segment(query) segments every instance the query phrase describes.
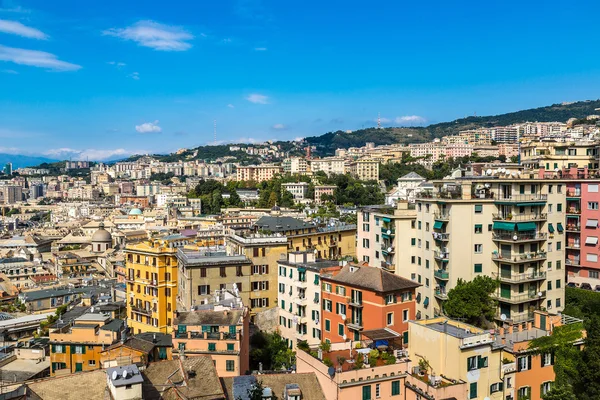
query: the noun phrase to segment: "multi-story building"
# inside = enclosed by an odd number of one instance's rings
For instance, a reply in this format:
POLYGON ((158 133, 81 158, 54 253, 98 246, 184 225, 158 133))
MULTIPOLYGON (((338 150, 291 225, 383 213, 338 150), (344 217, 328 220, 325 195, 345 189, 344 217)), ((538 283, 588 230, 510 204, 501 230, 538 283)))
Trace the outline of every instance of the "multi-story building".
POLYGON ((127 273, 126 280, 127 284, 128 324, 134 333, 151 332, 170 333, 173 313, 176 308, 176 301, 178 294, 178 267, 176 254, 178 248, 187 244, 190 238, 179 235, 170 235, 128 245, 125 249, 127 273))
POLYGON ((346 172, 360 180, 367 181, 377 181, 379 178, 379 161, 371 159, 358 159, 360 160, 353 161, 346 165, 346 172))
POLYGON ((405 201, 397 203, 396 208, 389 206, 367 206, 360 209, 358 217, 357 259, 405 277, 411 277, 415 271, 410 259, 418 254, 413 247, 404 245, 409 243, 415 231, 416 210, 405 201), (403 269, 396 271, 397 267, 403 269))
POLYGON ((301 157, 290 157, 292 158, 285 159, 282 164, 284 172, 290 174, 306 175, 310 170, 309 162, 305 158, 301 157))
POLYGON ((0 187, 0 193, 2 196, 3 204, 14 204, 21 201, 23 196, 22 191, 22 187, 17 185, 4 185, 0 187))
POLYGON ((251 181, 260 182, 273 179, 277 175, 281 175, 284 171, 282 166, 270 164, 260 164, 262 165, 239 166, 237 168, 237 181, 251 181))
POLYGON ((500 284, 495 296, 498 301, 498 318, 504 315, 509 322, 518 323, 532 319, 534 309, 544 308, 559 311, 564 307, 564 259, 567 242, 565 232, 559 231, 564 221, 566 187, 564 183, 550 181, 527 175, 507 172, 508 178, 495 177, 472 180, 433 181, 434 191, 418 196, 415 237, 410 239, 410 245, 419 253, 410 259, 417 271, 409 277, 424 285, 419 290, 418 309, 426 319, 440 314, 449 290, 454 287, 459 279, 469 281, 478 276, 490 276, 499 280, 500 284))
POLYGON ((309 185, 307 182, 299 182, 297 183, 286 183, 282 184, 282 190, 287 191, 293 195, 294 200, 304 200, 307 194, 309 185))
POLYGON ((251 316, 267 308, 275 307, 277 304, 277 270, 278 260, 287 253, 287 239, 280 235, 272 235, 256 233, 249 233, 247 234, 232 234, 226 237, 226 245, 228 254, 245 256, 251 262, 251 266, 247 284, 248 295, 247 304, 251 306, 251 316))
POLYGON ((321 292, 320 275, 328 268, 340 265, 337 261, 330 261, 316 260, 313 252, 290 252, 287 259, 278 261, 278 281, 279 331, 290 348, 296 349, 298 342, 305 342, 312 348, 316 348, 322 342, 321 319, 321 292))
POLYGON ((122 332, 125 328, 124 321, 116 319, 112 319, 109 315, 88 313, 76 318, 72 321, 65 321, 59 320, 50 331, 49 336, 50 344, 51 376, 60 375, 93 370, 101 368, 101 353, 104 348, 112 345, 120 340, 122 332))
POLYGON ((337 187, 338 186, 328 185, 316 185, 314 189, 314 199, 316 204, 321 204, 323 203, 322 196, 324 195, 333 196, 334 192, 337 187))
POLYGON ((324 172, 328 176, 335 174, 342 174, 346 173, 346 162, 343 158, 339 157, 325 157, 327 158, 313 159, 309 160, 310 164, 310 169, 313 174, 320 171, 324 172))
POLYGON ((501 126, 499 127, 490 128, 491 135, 491 139, 499 143, 517 143, 519 136, 518 128, 515 126, 501 126))
POLYGON ((547 170, 554 170, 574 167, 581 168, 585 167, 596 170, 599 168, 598 153, 598 145, 596 141, 553 141, 534 141, 522 143, 520 148, 521 164, 529 168, 536 169, 541 167, 547 170))
POLYGON ((369 332, 380 329, 385 329, 391 331, 407 345, 408 339, 408 321, 415 319, 415 304, 417 283, 386 271, 380 268, 369 266, 365 264, 349 264, 336 269, 330 268, 327 273, 321 275, 322 289, 322 310, 321 327, 323 341, 334 343, 348 340, 361 341, 363 336, 369 337, 369 332))
POLYGON ((211 356, 219 377, 240 376, 249 371, 249 313, 247 307, 243 306, 240 298, 234 291, 224 290, 217 290, 214 303, 201 306, 198 310, 186 312, 177 312, 174 320, 173 341, 174 354, 179 354, 179 358, 199 356, 211 356))

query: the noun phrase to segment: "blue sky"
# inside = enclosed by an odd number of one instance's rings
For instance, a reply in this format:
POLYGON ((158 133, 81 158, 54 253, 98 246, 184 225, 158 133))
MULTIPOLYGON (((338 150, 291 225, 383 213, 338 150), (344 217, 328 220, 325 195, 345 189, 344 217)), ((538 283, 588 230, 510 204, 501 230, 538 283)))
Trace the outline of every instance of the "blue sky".
POLYGON ((374 125, 379 111, 386 126, 430 124, 470 115, 489 115, 560 102, 599 98, 600 83, 599 39, 595 17, 600 10, 599 2, 515 1, 492 2, 404 1, 305 1, 301 2, 257 0, 138 1, 0 0, 0 152, 94 159, 112 158, 139 152, 164 152, 213 142, 213 120, 217 120, 218 142, 254 141, 303 137, 340 129, 355 129, 374 125))

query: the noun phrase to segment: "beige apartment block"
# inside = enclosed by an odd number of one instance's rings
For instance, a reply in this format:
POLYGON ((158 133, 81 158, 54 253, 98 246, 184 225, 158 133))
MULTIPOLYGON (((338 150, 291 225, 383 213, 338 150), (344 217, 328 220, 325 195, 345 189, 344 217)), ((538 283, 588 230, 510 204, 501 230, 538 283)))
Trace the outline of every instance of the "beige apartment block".
POLYGON ((554 170, 575 167, 580 168, 599 169, 598 152, 598 143, 594 141, 571 141, 562 142, 554 141, 533 141, 521 143, 520 151, 521 157, 521 163, 526 167, 534 169, 542 167, 548 170, 554 170))

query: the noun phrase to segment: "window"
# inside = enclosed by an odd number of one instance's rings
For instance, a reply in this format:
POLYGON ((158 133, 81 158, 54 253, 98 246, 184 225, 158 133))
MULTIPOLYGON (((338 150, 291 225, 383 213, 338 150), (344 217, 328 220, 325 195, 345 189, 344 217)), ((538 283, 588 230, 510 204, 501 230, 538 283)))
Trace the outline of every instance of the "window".
POLYGON ((330 300, 324 299, 323 302, 323 310, 331 312, 332 310, 332 301, 330 300))
POLYGON ((329 283, 324 283, 323 286, 324 291, 329 292, 327 293, 331 293, 332 289, 332 285, 329 283))
POLYGON ((363 223, 363 231, 365 232, 369 232, 369 224, 365 223, 363 223))
POLYGON ((409 319, 409 310, 403 310, 403 322, 407 322, 409 319))
POLYGON ((561 287, 561 281, 562 280, 558 279, 557 278, 556 283, 555 285, 556 289, 560 289, 561 287))
POLYGON ((474 207, 474 211, 476 214, 481 213, 482 213, 482 211, 483 205, 475 205, 474 207))
POLYGON ((416 238, 411 238, 411 246, 415 246, 416 244, 416 238))
POLYGON ((343 337, 344 335, 344 325, 342 324, 338 324, 338 335, 343 337))
POLYGON ((553 205, 549 203, 548 206, 548 212, 550 215, 553 211, 553 205))
POLYGON ((429 259, 426 259, 425 262, 426 269, 429 269, 430 267, 430 263, 429 259))
POLYGON ((598 191, 598 186, 597 184, 591 185, 591 184, 587 186, 588 190, 588 193, 597 193, 598 191))
POLYGON ((481 234, 483 231, 482 225, 480 224, 476 224, 474 227, 474 233, 477 234, 481 234))
POLYGON ((479 254, 483 252, 483 245, 481 244, 475 244, 474 247, 474 252, 477 254, 479 254))
POLYGON ((586 260, 589 262, 597 262, 598 260, 598 255, 596 254, 591 253, 587 253, 586 256, 586 260))
POLYGON ((503 390, 503 382, 497 382, 499 383, 495 383, 490 386, 490 393, 494 393, 499 392, 503 390))
POLYGON ((472 382, 474 383, 470 383, 469 394, 469 399, 476 399, 477 397, 477 382, 472 382))
POLYGON ((522 400, 529 399, 530 397, 530 391, 531 393, 530 387, 520 387, 517 393, 517 398, 518 400, 522 400))
POLYGON ((562 212, 562 203, 557 203, 556 206, 556 211, 558 212, 562 212))
POLYGON ((89 360, 88 363, 89 366, 94 366, 96 365, 96 361, 94 360, 89 360))
POLYGON ((331 323, 329 319, 328 321, 326 318, 325 323, 325 329, 328 333, 329 332, 331 327, 330 328, 331 323))
POLYGON ((589 277, 593 279, 598 279, 600 275, 598 271, 589 271, 589 277))
POLYGON ((375 387, 375 396, 376 398, 380 398, 381 397, 380 394, 380 384, 376 384, 375 387))
POLYGON ((588 202, 588 209, 591 210, 597 210, 599 209, 598 204, 600 203, 596 202, 588 202))
POLYGON ((198 295, 205 295, 209 294, 210 290, 210 286, 208 285, 202 285, 198 286, 198 295))
POLYGON ((548 242, 547 245, 547 252, 552 252, 552 247, 553 249, 552 242, 548 242))
POLYGON ((201 268, 200 271, 200 276, 204 278, 207 276, 207 272, 206 268, 201 268))
POLYGON ((477 357, 475 356, 471 357, 470 356, 467 360, 467 371, 469 371, 477 369, 477 357))
POLYGON ((428 288, 430 284, 429 278, 426 278, 425 281, 425 286, 428 288))
POLYGON ((208 350, 211 351, 216 351, 216 343, 208 343, 208 350))
POLYGON ((558 297, 555 301, 556 307, 561 307, 561 299, 559 298, 558 297))
POLYGON ((530 355, 528 356, 522 356, 517 358, 517 369, 519 372, 529 370, 531 365, 531 357, 530 355))
POLYGON ((420 248, 422 247, 422 240, 420 239, 418 239, 418 243, 417 247, 420 248))
POLYGON ((477 263, 475 264, 474 265, 474 272, 477 273, 482 273, 482 264, 478 263, 477 263))
POLYGON ((421 230, 422 222, 420 221, 418 221, 418 229, 421 230))
POLYGON ((393 325, 393 313, 387 313, 387 325, 393 325))
POLYGON ((391 395, 393 396, 400 395, 400 381, 398 380, 391 382, 391 395))
POLYGON ((390 294, 386 295, 386 305, 387 305, 391 304, 396 303, 396 296, 393 294, 390 294))
POLYGON ((560 251, 562 247, 562 243, 559 241, 557 242, 556 243, 556 250, 559 251, 560 251))
POLYGON ((552 281, 550 280, 548 281, 547 282, 547 290, 550 290, 548 291, 552 290, 552 281))
POLYGON ((366 385, 362 387, 362 400, 370 400, 372 399, 371 394, 371 387, 370 385, 366 385))
POLYGON ((426 232, 429 232, 430 230, 430 223, 428 222, 426 222, 425 228, 426 232))
POLYGON ((430 249, 430 245, 429 241, 426 241, 425 244, 426 244, 425 249, 428 250, 430 249))
POLYGON ((554 383, 549 381, 541 384, 540 393, 543 395, 547 394, 551 389, 553 384, 554 383))
POLYGON ((553 359, 553 355, 550 353, 546 353, 541 355, 541 367, 544 367, 549 366, 554 364, 553 359))
POLYGON ((235 369, 235 360, 226 360, 226 371, 234 371, 235 369))

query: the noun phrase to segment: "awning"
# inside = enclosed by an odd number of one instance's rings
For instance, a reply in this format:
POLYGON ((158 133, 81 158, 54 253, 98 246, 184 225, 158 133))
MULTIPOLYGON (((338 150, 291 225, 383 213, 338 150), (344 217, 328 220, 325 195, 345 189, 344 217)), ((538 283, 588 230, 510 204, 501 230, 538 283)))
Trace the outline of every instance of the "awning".
POLYGON ((425 297, 425 299, 423 303, 424 307, 427 307, 429 304, 429 297, 425 297))
POLYGON ((383 340, 395 339, 401 336, 400 334, 388 328, 381 329, 376 329, 363 331, 361 334, 374 341, 383 340))
POLYGON ((563 225, 562 227, 562 223, 557 223, 557 228, 558 232, 562 233, 564 230, 563 225))
POLYGON ((597 237, 590 236, 586 238, 585 244, 588 245, 594 245, 598 244, 598 237, 597 237))
POLYGON ((443 222, 441 221, 435 221, 433 227, 433 229, 441 229, 443 226, 443 222))
POLYGON ((390 223, 391 221, 391 219, 386 217, 384 217, 382 218, 383 222, 390 223))
POLYGON ((515 229, 515 223, 505 222, 497 221, 493 223, 493 229, 495 230, 499 230, 514 231, 515 229))
POLYGON ((519 232, 526 231, 535 231, 536 229, 536 223, 534 222, 525 222, 521 223, 518 223, 517 225, 517 229, 519 232))
POLYGON ((553 223, 549 223, 548 226, 548 230, 550 233, 554 233, 555 230, 552 224, 553 223))
POLYGON ((577 198, 567 197, 567 199, 566 197, 567 201, 579 201, 580 199, 581 198, 577 198))
POLYGON ((519 207, 536 206, 543 206, 547 204, 544 202, 531 202, 529 203, 518 203, 515 205, 519 207))
POLYGON ((596 228, 598 225, 598 220, 594 219, 588 219, 586 222, 586 228, 596 228))

